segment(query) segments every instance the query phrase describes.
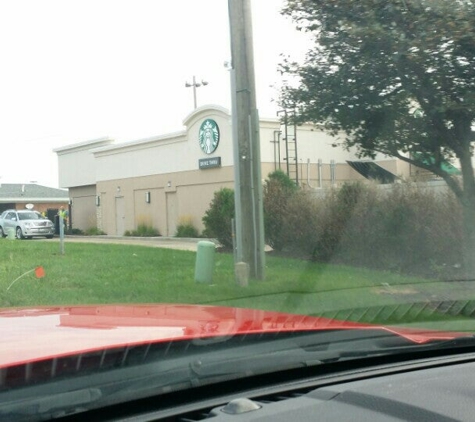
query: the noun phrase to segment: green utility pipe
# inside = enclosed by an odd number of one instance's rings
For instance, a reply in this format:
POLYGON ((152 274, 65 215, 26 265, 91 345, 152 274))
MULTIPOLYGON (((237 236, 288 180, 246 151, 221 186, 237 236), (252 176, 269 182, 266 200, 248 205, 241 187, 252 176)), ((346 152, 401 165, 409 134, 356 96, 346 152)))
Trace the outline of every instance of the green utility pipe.
POLYGON ((208 241, 200 241, 197 245, 197 250, 195 270, 195 282, 202 283, 211 283, 213 275, 215 258, 215 243, 208 241))

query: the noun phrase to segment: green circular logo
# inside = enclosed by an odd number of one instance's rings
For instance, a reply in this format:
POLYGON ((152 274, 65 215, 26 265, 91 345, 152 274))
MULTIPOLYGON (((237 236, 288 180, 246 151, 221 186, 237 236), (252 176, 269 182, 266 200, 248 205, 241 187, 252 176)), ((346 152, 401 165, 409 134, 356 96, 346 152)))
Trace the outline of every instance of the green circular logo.
POLYGON ((219 143, 220 137, 219 128, 217 124, 214 120, 210 119, 206 119, 200 126, 199 135, 199 141, 200 147, 204 153, 208 154, 212 154, 217 148, 219 143))

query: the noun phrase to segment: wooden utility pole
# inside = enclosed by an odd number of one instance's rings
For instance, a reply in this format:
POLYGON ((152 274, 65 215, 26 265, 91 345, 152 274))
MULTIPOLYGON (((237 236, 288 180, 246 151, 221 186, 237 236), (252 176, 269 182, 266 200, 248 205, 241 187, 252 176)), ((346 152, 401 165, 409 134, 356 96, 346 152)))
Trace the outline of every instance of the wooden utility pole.
POLYGON ((232 104, 235 181, 235 210, 236 262, 244 262, 249 265, 251 277, 262 280, 265 278, 264 228, 259 130, 259 118, 256 103, 251 12, 250 0, 228 0, 232 60, 231 67, 232 104))

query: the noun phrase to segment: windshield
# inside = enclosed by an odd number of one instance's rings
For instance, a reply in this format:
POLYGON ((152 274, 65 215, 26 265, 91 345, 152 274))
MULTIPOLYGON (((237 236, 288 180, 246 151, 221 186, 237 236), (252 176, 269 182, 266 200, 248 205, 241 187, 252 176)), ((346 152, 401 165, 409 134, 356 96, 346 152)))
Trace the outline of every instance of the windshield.
MULTIPOLYGON (((475 111, 475 4, 468 0, 221 0, 41 2, 27 0, 3 4, 0 34, 5 41, 0 80, 2 167, 0 175, 0 307, 0 416, 3 390, 15 392, 48 386, 57 394, 71 380, 86 389, 83 375, 99 376, 94 383, 104 401, 148 396, 149 391, 125 380, 143 377, 162 392, 201 384, 246 377, 246 364, 253 375, 300 367, 389 356, 466 347, 475 331, 475 184, 473 148, 475 111), (100 386, 103 374, 109 387, 100 386)), ((37 405, 51 415, 58 404, 37 405)))
POLYGON ((42 218, 41 214, 34 212, 19 212, 18 214, 19 220, 35 220, 40 219, 42 218))

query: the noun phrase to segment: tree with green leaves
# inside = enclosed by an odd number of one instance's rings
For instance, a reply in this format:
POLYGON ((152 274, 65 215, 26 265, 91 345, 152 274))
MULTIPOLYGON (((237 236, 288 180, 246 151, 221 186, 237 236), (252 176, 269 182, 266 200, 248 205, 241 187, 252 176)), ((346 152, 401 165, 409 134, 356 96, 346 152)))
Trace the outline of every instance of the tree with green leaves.
POLYGON ((311 34, 315 43, 302 64, 287 60, 282 65, 282 71, 294 77, 295 83, 283 88, 281 99, 283 106, 297 109, 300 121, 323 123, 328 132, 339 138, 345 148, 356 147, 361 156, 373 157, 378 153, 386 154, 432 172, 445 180, 460 202, 464 211, 465 234, 464 263, 469 277, 475 276, 475 179, 472 159, 474 135, 475 103, 475 2, 471 0, 288 0, 283 12, 294 20, 298 28, 311 34), (458 160, 462 176, 452 173, 446 163, 458 160))

